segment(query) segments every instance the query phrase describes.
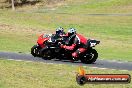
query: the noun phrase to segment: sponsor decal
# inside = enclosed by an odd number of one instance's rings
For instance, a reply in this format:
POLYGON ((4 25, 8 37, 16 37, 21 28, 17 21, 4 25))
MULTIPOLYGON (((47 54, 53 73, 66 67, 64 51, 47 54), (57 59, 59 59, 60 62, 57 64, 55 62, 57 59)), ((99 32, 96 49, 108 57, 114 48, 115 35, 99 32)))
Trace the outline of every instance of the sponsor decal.
POLYGON ((76 80, 79 85, 83 85, 87 83, 88 84, 93 83, 91 84, 97 83, 104 84, 108 83, 113 84, 118 84, 116 83, 120 84, 125 83, 130 83, 131 81, 131 76, 128 74, 86 74, 84 69, 81 67, 79 67, 79 71, 76 76, 76 80))

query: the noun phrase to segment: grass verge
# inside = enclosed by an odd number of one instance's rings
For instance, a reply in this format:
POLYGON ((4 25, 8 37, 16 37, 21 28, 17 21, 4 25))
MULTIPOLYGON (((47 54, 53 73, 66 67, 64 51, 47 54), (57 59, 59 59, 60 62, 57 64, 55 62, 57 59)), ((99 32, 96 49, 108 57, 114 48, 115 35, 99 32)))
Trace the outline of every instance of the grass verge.
MULTIPOLYGON (((79 86, 76 82, 76 78, 75 80, 76 74, 78 72, 78 68, 79 66, 66 65, 58 64, 49 64, 37 62, 28 62, 20 61, 22 62, 14 61, 5 60, 1 58, 0 59, 0 87, 3 88, 80 88, 83 86, 79 86)), ((127 71, 113 70, 107 69, 109 70, 92 69, 88 67, 84 67, 87 72, 87 73, 100 74, 130 74, 131 76, 132 72, 132 71, 127 71)), ((112 87, 119 88, 131 88, 132 86, 131 84, 95 84, 87 84, 82 87, 84 88, 114 88, 112 87)))
POLYGON ((80 0, 82 1, 78 0, 74 1, 75 0, 66 0, 65 4, 58 7, 46 8, 41 7, 40 9, 36 10, 36 12, 42 12, 40 13, 47 12, 61 13, 74 14, 88 14, 93 13, 91 14, 96 13, 94 14, 99 13, 106 13, 104 14, 109 13, 131 13, 132 9, 131 6, 132 8, 132 0, 80 0))

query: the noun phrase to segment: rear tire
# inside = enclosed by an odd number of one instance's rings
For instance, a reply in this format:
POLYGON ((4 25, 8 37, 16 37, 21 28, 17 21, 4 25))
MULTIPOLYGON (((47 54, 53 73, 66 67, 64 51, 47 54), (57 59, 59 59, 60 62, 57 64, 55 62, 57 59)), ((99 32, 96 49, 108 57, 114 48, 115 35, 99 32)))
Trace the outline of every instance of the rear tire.
POLYGON ((95 49, 91 49, 90 52, 89 52, 82 56, 84 57, 81 58, 81 62, 86 64, 90 64, 94 63, 97 59, 98 58, 98 54, 96 50, 95 49), (87 54, 88 54, 88 55, 87 56, 87 54))
POLYGON ((38 51, 40 51, 40 47, 38 45, 34 45, 31 49, 31 54, 35 57, 39 57, 40 56, 40 52, 38 51))

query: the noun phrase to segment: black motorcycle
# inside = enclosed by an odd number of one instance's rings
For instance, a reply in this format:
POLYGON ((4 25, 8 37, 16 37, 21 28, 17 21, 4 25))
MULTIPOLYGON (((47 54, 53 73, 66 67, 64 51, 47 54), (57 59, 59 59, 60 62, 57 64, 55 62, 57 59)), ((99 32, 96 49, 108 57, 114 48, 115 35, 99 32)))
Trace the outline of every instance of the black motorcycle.
POLYGON ((65 37, 61 37, 55 34, 54 35, 53 34, 47 42, 46 41, 44 45, 47 47, 45 47, 40 50, 40 54, 42 58, 47 60, 48 58, 48 60, 59 57, 60 53, 62 49, 60 48, 60 44, 64 44, 65 37))
MULTIPOLYGON (((51 59, 56 58, 61 60, 62 59, 67 59, 72 60, 72 53, 75 51, 71 51, 64 49, 60 48, 60 44, 64 44, 68 45, 64 42, 68 39, 65 37, 59 37, 55 35, 54 35, 45 43, 46 47, 45 46, 42 50, 41 48, 40 55, 41 55, 43 59, 51 59)), ((87 49, 84 53, 80 54, 78 60, 81 60, 82 63, 89 64, 94 63, 98 57, 98 54, 96 50, 92 48, 95 47, 98 43, 99 45, 100 41, 88 39, 87 44, 85 47, 87 49)))

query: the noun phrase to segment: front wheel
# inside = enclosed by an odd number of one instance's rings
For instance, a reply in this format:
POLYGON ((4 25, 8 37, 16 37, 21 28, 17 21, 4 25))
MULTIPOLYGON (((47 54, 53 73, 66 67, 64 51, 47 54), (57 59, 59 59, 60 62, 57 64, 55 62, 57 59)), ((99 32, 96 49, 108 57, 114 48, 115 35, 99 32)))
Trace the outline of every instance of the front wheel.
POLYGON ((81 62, 86 64, 90 64, 94 63, 97 59, 98 58, 98 54, 96 50, 95 49, 91 49, 89 53, 88 51, 86 54, 85 53, 81 59, 81 62))
POLYGON ((41 49, 40 54, 42 58, 42 59, 49 60, 53 58, 54 58, 53 55, 52 51, 50 50, 52 49, 48 49, 46 46, 45 48, 41 49))
POLYGON ((39 57, 40 55, 40 51, 39 53, 40 49, 40 46, 36 45, 34 45, 31 49, 31 54, 35 57, 39 57))

